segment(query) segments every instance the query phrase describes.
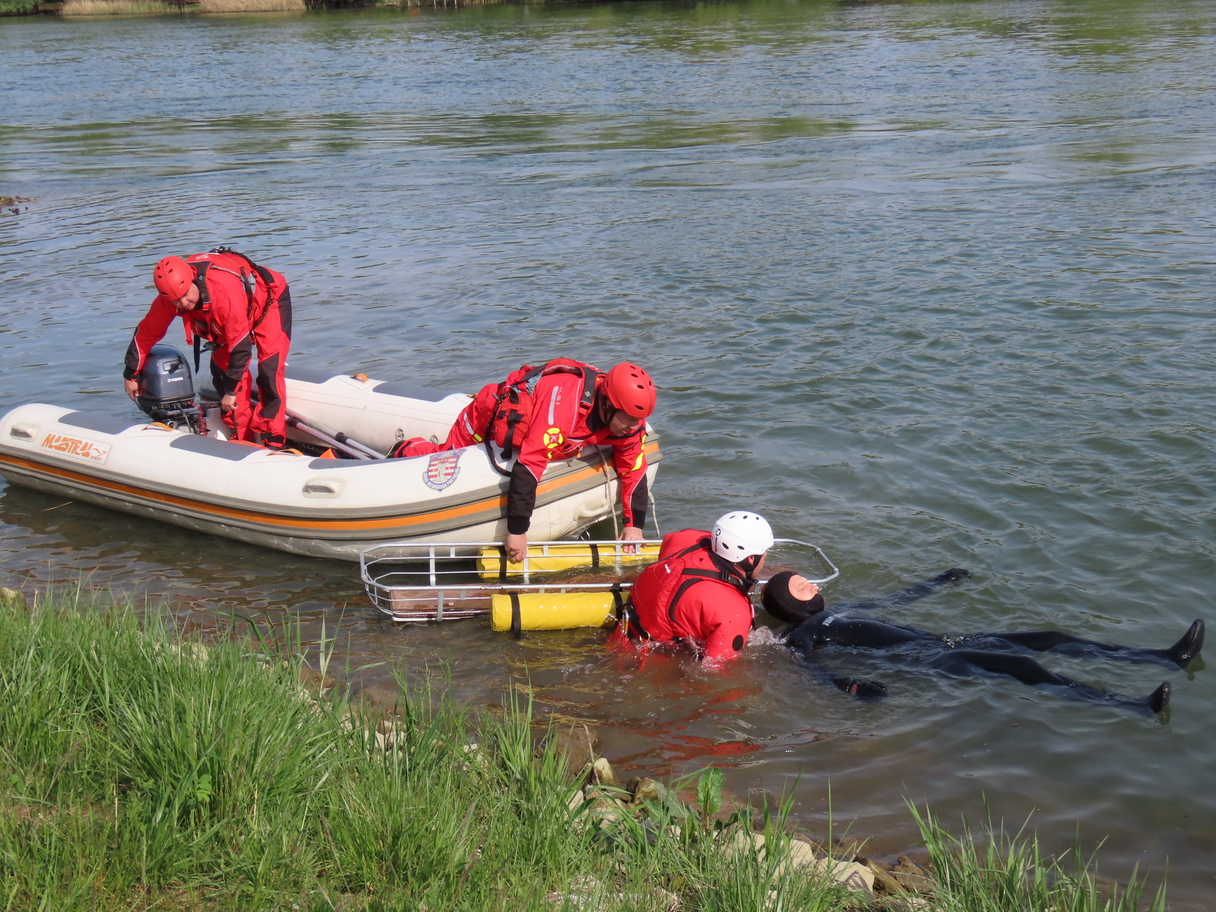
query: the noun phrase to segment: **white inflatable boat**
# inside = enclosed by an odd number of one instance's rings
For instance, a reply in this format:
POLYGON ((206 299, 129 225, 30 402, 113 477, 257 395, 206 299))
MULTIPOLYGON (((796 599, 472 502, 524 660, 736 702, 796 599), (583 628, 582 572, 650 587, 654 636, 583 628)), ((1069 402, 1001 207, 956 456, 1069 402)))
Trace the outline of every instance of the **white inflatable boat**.
MULTIPOLYGON (((385 541, 482 542, 504 538, 507 479, 495 469, 484 447, 475 447, 409 459, 381 460, 329 459, 288 451, 276 452, 192 433, 156 422, 141 423, 43 404, 17 406, 0 419, 0 473, 11 483, 177 525, 301 555, 357 561, 361 550, 385 541)), ((288 406, 315 428, 333 428, 383 454, 398 440, 413 437, 443 439, 459 411, 470 401, 468 395, 436 393, 415 385, 288 369, 288 406)), ((577 459, 550 465, 539 487, 529 536, 539 541, 566 538, 613 514, 620 492, 609 451, 590 447, 577 459)), ((657 437, 651 434, 645 448, 652 481, 660 455, 657 437)), ((296 427, 290 437, 299 444, 316 444, 318 438, 296 427)))

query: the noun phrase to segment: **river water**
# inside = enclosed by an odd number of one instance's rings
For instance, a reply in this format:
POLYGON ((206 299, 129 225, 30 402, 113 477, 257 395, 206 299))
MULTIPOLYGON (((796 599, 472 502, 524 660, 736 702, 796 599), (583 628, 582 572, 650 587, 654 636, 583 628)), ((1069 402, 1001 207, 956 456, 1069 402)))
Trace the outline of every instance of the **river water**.
MULTIPOLYGON (((0 409, 34 400, 136 417, 121 392, 120 361, 159 257, 228 243, 289 275, 297 310, 293 364, 469 391, 525 362, 557 355, 647 364, 658 382, 665 458, 656 488, 662 530, 707 525, 730 508, 762 511, 781 535, 816 540, 842 569, 828 602, 878 594, 955 565, 972 569, 972 579, 882 617, 938 631, 1053 628, 1125 644, 1165 646, 1213 609, 1216 396, 1211 387, 1216 266, 1216 5, 1205 2, 644 3, 196 18, 0 21, 0 193, 36 199, 0 216, 0 409)), ((1137 695, 1172 679, 1172 711, 1159 719, 1069 700, 1007 679, 949 679, 855 653, 824 657, 835 671, 887 681, 891 698, 868 706, 815 682, 764 629, 733 668, 716 674, 679 662, 632 663, 607 656, 595 631, 533 634, 518 642, 475 621, 396 629, 376 616, 351 565, 289 557, 0 485, 0 584, 36 591, 86 572, 92 586, 160 601, 196 623, 231 608, 302 621, 307 637, 336 634, 356 686, 389 689, 392 667, 435 680, 471 704, 496 702, 507 682, 532 682, 541 710, 593 721, 623 771, 668 774, 718 762, 733 793, 793 794, 796 813, 811 829, 870 838, 869 854, 887 859, 917 843, 905 800, 932 807, 956 831, 960 817, 1030 823, 1051 850, 1100 842, 1104 873, 1168 869, 1173 908, 1202 910, 1216 903, 1216 679, 1197 661, 1189 670, 1044 656, 1053 670, 1137 695)))

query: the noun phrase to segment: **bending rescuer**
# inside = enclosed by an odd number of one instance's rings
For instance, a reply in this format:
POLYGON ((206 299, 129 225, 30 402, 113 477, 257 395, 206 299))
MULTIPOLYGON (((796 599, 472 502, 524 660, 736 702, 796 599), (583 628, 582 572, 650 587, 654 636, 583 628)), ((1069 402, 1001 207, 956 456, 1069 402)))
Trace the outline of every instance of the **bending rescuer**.
POLYGON ((672 533, 664 537, 657 562, 644 569, 636 580, 613 637, 618 642, 628 641, 637 645, 679 643, 691 648, 698 657, 708 662, 721 662, 734 658, 744 649, 753 623, 754 614, 749 594, 775 540, 767 520, 753 512, 739 511, 723 515, 708 532, 691 529, 672 533))
POLYGON ((618 364, 605 374, 589 364, 567 359, 558 359, 537 367, 523 366, 500 383, 485 385, 457 418, 445 441, 437 444, 418 437, 400 442, 389 454, 390 458, 406 458, 491 442, 503 449, 503 459, 519 454, 509 474, 506 549, 510 560, 522 561, 527 551, 527 536, 536 502, 537 487, 549 462, 573 459, 588 445, 611 445, 614 465, 619 478, 625 526, 621 538, 625 541, 641 541, 648 503, 645 454, 646 420, 654 411, 658 393, 645 369, 629 363, 618 364))
POLYGON ((161 340, 175 317, 182 317, 187 343, 194 343, 196 371, 200 347, 211 350, 210 368, 215 388, 221 396, 221 412, 233 439, 256 442, 279 450, 286 444, 286 407, 285 368, 290 346, 291 322, 291 299, 287 281, 281 274, 256 264, 243 255, 224 247, 185 258, 166 256, 157 263, 152 275, 158 294, 145 317, 138 324, 126 354, 124 372, 125 390, 133 400, 137 395, 139 374, 153 345, 161 340), (249 366, 256 346, 259 404, 255 411, 251 404, 252 373, 249 366))
MULTIPOLYGON (((945 635, 864 618, 850 617, 827 610, 815 584, 788 570, 775 575, 763 588, 763 605, 770 615, 791 625, 784 638, 787 645, 809 659, 824 647, 878 649, 919 659, 924 666, 956 676, 968 676, 983 672, 1009 676, 1025 684, 1062 687, 1064 695, 1093 702, 1110 703, 1159 713, 1170 702, 1171 684, 1164 682, 1146 698, 1129 696, 1100 689, 1050 671, 1024 652, 1046 652, 1139 662, 1152 662, 1183 667, 1202 650, 1205 622, 1197 619, 1178 642, 1166 649, 1148 649, 1100 643, 1057 631, 1018 632, 945 635)), ((970 572, 954 568, 930 580, 912 585, 885 598, 844 606, 853 609, 905 603, 923 597, 948 581, 966 578, 970 572)), ((873 700, 885 697, 888 689, 883 683, 836 676, 818 667, 817 675, 862 699, 873 700)))

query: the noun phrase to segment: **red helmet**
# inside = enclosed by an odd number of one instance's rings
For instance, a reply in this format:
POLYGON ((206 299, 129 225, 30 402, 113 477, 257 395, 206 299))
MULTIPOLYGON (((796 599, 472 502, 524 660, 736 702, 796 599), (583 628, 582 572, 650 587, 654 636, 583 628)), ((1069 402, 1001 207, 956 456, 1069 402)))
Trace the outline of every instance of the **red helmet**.
POLYGON ((155 286, 160 293, 172 300, 178 300, 186 294, 189 287, 194 281, 197 275, 194 267, 178 256, 166 256, 159 261, 154 268, 153 275, 155 286))
POLYGON ((652 380, 644 369, 636 365, 628 363, 620 363, 608 371, 603 389, 610 404, 615 408, 623 411, 633 418, 645 418, 651 415, 655 408, 657 393, 652 380))

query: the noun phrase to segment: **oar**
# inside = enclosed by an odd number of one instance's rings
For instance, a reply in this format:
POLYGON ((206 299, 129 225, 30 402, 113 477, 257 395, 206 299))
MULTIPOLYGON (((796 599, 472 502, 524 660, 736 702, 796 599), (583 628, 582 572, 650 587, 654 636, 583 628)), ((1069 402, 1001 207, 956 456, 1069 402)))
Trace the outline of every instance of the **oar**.
POLYGON ((287 409, 288 423, 295 427, 300 428, 311 434, 330 446, 335 446, 350 453, 357 459, 372 460, 385 459, 383 455, 351 438, 344 433, 324 426, 311 424, 298 413, 287 409))
POLYGON ((301 428, 322 443, 356 459, 370 461, 367 455, 351 447, 343 446, 339 441, 293 416, 288 415, 287 420, 288 427, 301 428))

